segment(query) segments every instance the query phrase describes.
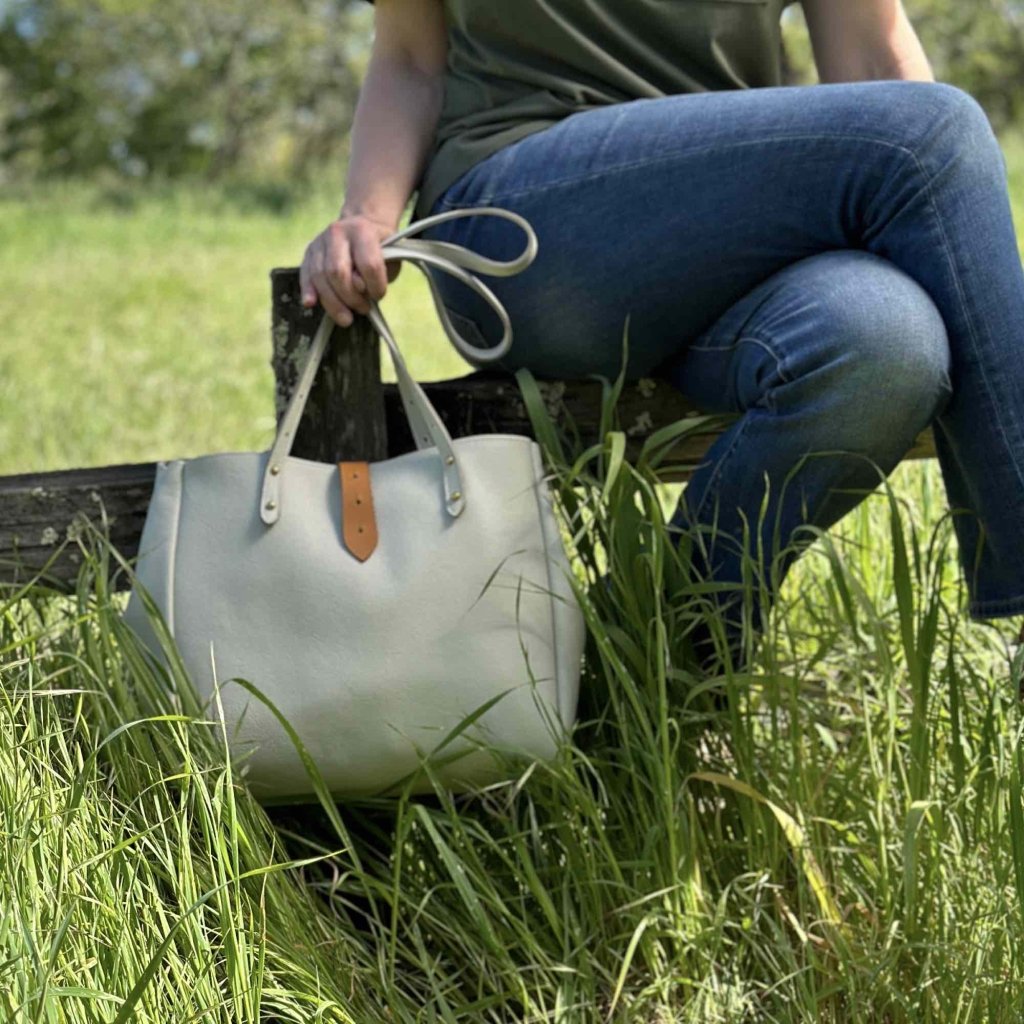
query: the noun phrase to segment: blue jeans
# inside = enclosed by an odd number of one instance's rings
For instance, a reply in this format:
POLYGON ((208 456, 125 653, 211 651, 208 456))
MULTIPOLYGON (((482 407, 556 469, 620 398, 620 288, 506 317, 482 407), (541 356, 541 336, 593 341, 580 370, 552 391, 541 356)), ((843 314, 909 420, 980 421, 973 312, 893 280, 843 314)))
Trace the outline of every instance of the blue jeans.
MULTIPOLYGON (((710 528, 701 571, 717 581, 740 583, 743 529, 776 564, 776 584, 813 535, 801 523, 827 529, 881 483, 902 459, 920 431, 931 424, 954 523, 972 620, 1024 614, 1024 281, 1008 196, 1005 159, 983 110, 969 94, 943 82, 873 81, 700 93, 639 100, 581 112, 492 154, 453 183, 431 211, 493 205, 516 211, 531 222, 540 241, 537 259, 517 277, 486 280, 511 315, 515 341, 502 366, 554 378, 619 373, 625 317, 629 314, 627 378, 663 377, 705 411, 738 413, 684 489, 675 523, 710 528)), ((465 218, 431 229, 424 236, 459 242, 499 259, 521 252, 522 232, 499 218, 465 218)), ((495 343, 500 330, 492 312, 467 287, 439 273, 437 285, 458 326, 479 344, 495 343)))

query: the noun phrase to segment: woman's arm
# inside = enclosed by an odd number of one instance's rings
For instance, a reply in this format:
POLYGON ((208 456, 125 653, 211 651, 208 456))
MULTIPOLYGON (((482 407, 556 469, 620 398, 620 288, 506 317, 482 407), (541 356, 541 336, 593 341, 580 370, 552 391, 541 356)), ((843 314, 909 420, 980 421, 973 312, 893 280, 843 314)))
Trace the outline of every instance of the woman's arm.
POLYGON ((805 14, 820 82, 836 82, 881 79, 896 79, 934 81, 934 76, 923 48, 900 0, 801 0, 805 14))
POLYGON ((441 109, 447 43, 442 0, 375 0, 375 34, 371 57, 354 115, 348 175, 342 214, 364 214, 390 226, 394 232, 421 172, 434 137, 441 109))
POLYGON ((345 197, 338 217, 308 245, 300 272, 303 303, 308 306, 319 300, 336 322, 346 326, 352 322, 351 311, 369 313, 367 295, 379 301, 386 292, 389 277, 381 256, 381 242, 397 229, 403 210, 420 177, 433 142, 441 109, 448 42, 442 0, 376 0, 373 50, 354 114, 345 197))

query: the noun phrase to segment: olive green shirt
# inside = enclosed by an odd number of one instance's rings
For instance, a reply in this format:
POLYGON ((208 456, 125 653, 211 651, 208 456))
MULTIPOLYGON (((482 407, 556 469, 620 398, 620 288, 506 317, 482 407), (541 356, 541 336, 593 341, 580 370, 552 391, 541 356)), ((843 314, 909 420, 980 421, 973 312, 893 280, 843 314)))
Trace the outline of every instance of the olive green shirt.
POLYGON ((577 111, 638 99, 691 92, 781 85, 781 13, 793 0, 443 0, 449 40, 443 104, 435 139, 420 183, 413 218, 426 217, 437 198, 466 171, 492 153, 577 111))

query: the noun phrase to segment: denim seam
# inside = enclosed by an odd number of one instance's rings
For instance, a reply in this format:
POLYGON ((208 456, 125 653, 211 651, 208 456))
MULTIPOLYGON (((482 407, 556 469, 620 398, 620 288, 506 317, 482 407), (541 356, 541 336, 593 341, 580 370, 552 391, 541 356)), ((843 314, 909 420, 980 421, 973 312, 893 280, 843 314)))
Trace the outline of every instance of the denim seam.
POLYGON ((717 491, 723 469, 727 461, 735 450, 743 435, 746 431, 751 421, 751 417, 747 414, 741 420, 728 448, 718 459, 712 474, 696 507, 692 512, 692 520, 698 520, 713 491, 717 491))
POLYGON ((968 602, 968 611, 971 616, 991 616, 1024 614, 1024 593, 1014 598, 998 599, 968 602))
MULTIPOLYGON (((972 353, 979 370, 991 408, 998 408, 989 378, 983 360, 979 358, 979 347, 974 323, 968 311, 963 283, 952 255, 952 251, 942 218, 935 203, 933 186, 934 176, 928 175, 914 150, 907 149, 919 172, 924 178, 928 202, 937 226, 943 250, 949 269, 954 281, 962 313, 967 324, 972 353)), ((1007 433, 1004 419, 996 415, 996 421, 1022 488, 1024 490, 1024 470, 1007 433)))
POLYGON ((653 167, 676 160, 681 156, 698 154, 718 150, 727 151, 745 147, 803 140, 821 141, 826 140, 856 140, 872 143, 909 154, 920 165, 913 151, 905 146, 875 137, 849 133, 803 133, 782 135, 767 139, 747 140, 714 144, 677 150, 666 156, 640 159, 596 171, 585 175, 565 178, 539 185, 516 190, 496 193, 467 202, 450 202, 443 197, 439 202, 450 208, 496 205, 507 199, 538 194, 566 186, 576 186, 603 177, 645 166, 653 167))
MULTIPOLYGON (((727 351, 737 347, 744 342, 752 342, 764 348, 775 360, 777 373, 784 383, 792 384, 793 380, 785 369, 785 359, 776 352, 771 341, 751 333, 745 333, 730 344, 719 346, 707 346, 693 345, 689 346, 688 351, 727 351)), ((766 391, 766 398, 772 394, 772 390, 766 391)), ((769 399, 771 406, 774 412, 774 401, 769 399)))

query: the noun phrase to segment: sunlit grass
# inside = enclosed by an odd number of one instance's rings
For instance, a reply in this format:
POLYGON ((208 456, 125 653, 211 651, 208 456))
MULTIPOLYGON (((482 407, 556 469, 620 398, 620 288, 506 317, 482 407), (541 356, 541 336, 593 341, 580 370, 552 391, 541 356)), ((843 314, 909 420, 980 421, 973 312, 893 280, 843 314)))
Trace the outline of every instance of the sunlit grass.
MULTIPOLYGON (((342 190, 326 179, 314 195, 298 195, 276 213, 263 193, 181 187, 135 193, 76 184, 37 186, 22 194, 0 195, 0 319, 4 332, 0 353, 0 474, 191 456, 216 451, 269 448, 274 428, 270 330, 270 269, 300 264, 306 244, 336 215, 342 190)), ((385 298, 383 309, 401 342, 412 372, 421 380, 458 376, 469 369, 441 332, 425 281, 417 271, 406 267, 385 298)))
MULTIPOLYGON (((807 552, 791 572, 751 669, 707 679, 692 670, 687 627, 707 610, 700 586, 665 535, 664 522, 678 489, 656 487, 653 467, 619 462, 611 413, 601 450, 558 457, 539 417, 573 536, 577 584, 589 631, 579 726, 562 757, 474 797, 433 796, 265 812, 230 771, 215 707, 200 708, 181 674, 166 679, 144 658, 118 619, 124 596, 108 592, 102 539, 84 535, 87 559, 71 600, 34 586, 0 603, 0 1020, 16 1022, 525 1021, 1007 1023, 1023 1017, 1024 818, 1018 677, 1006 625, 968 623, 938 465, 909 463, 807 552)), ((8 287, 0 298, 7 338, 0 348, 0 473, 266 447, 273 431, 269 343, 269 267, 294 264, 336 203, 328 186, 288 207, 287 195, 109 194, 90 188, 0 198, 0 262, 8 287)), ((385 307, 418 377, 455 376, 465 367, 446 347, 421 279, 407 269, 385 307)), ((1024 193, 1024 144, 1005 144, 1015 199, 1024 193)))
POLYGON ((437 795, 263 811, 229 770, 216 705, 200 708, 183 673, 155 669, 119 621, 123 597, 107 592, 103 535, 85 534, 86 560, 73 601, 33 588, 0 607, 0 844, 7 901, 0 938, 0 1002, 9 1020, 112 1021, 663 1021, 1009 1022, 1020 1015, 1024 826, 1017 675, 998 631, 965 622, 949 529, 925 472, 873 495, 798 561, 750 670, 706 678, 693 671, 687 627, 706 610, 706 589, 666 533, 653 445, 637 465, 621 460, 613 415, 605 445, 560 456, 541 404, 531 403, 562 504, 588 636, 579 721, 571 743, 553 763, 522 764, 519 777, 475 795, 437 795))

